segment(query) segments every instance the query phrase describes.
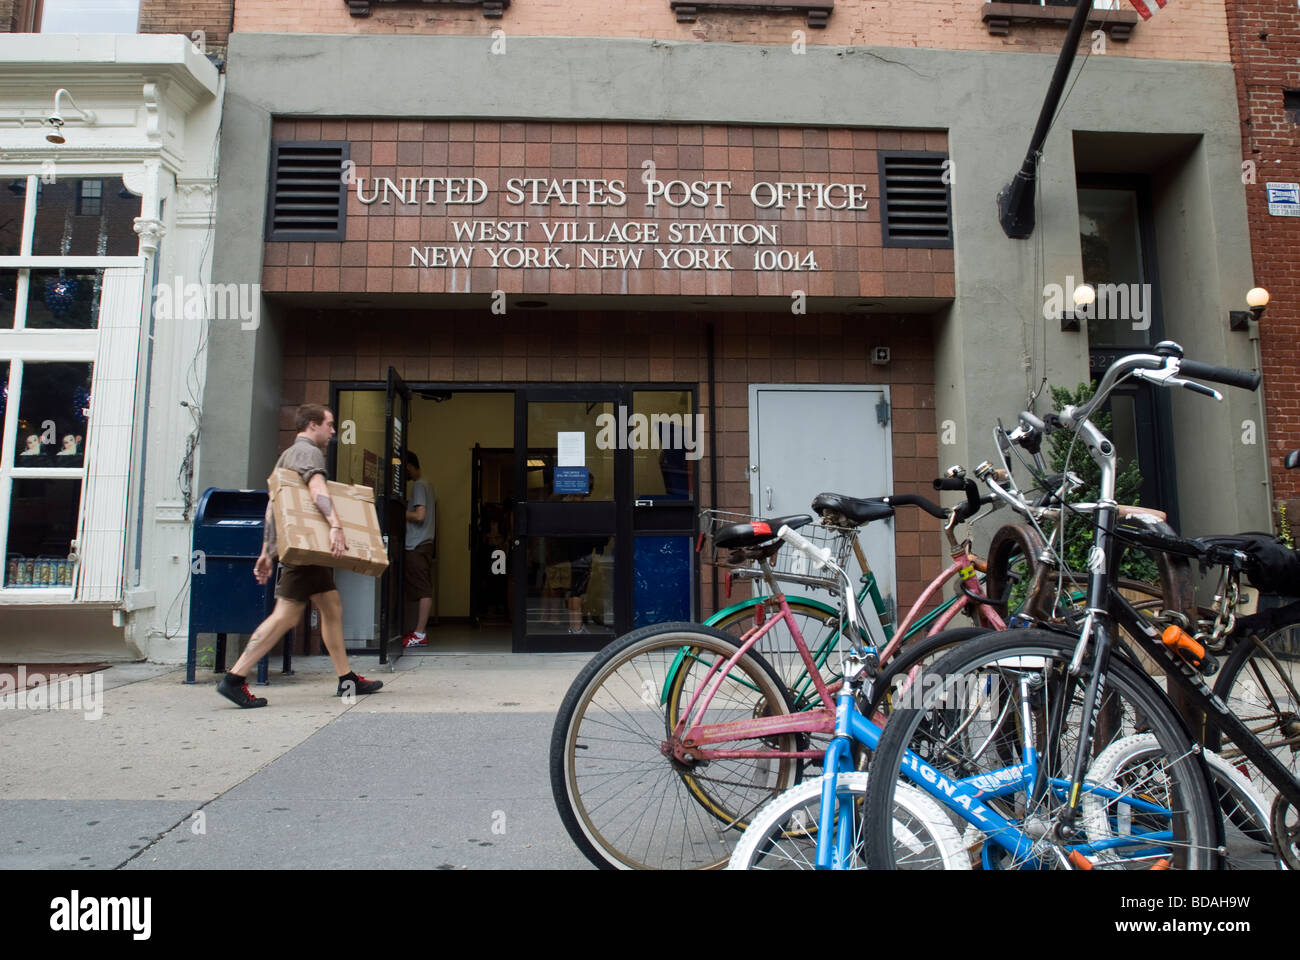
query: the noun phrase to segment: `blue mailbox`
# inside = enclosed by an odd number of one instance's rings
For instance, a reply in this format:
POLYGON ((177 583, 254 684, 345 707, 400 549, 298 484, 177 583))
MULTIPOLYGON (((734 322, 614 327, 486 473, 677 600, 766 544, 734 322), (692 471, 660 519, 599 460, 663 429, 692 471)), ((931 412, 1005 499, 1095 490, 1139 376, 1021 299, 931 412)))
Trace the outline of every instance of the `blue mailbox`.
MULTIPOLYGON (((194 683, 197 657, 197 636, 201 633, 217 634, 217 645, 214 670, 224 671, 225 643, 227 633, 250 634, 268 616, 274 605, 274 579, 260 586, 254 578, 254 566, 261 552, 268 495, 266 490, 228 490, 208 488, 198 502, 193 531, 186 683, 194 683)), ((258 666, 258 683, 267 683, 267 660, 264 656, 258 666)), ((285 672, 289 672, 290 637, 285 637, 285 672)))

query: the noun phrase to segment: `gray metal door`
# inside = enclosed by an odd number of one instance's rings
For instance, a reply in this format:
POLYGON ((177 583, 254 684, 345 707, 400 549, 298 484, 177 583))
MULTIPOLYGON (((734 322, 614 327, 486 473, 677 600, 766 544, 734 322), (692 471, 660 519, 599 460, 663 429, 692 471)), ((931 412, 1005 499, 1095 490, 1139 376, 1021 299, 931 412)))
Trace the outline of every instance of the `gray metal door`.
MULTIPOLYGON (((777 516, 809 512, 812 498, 823 491, 858 497, 884 496, 892 492, 891 434, 888 424, 888 387, 849 385, 776 385, 752 384, 749 388, 751 511, 756 515, 777 516)), ((891 601, 896 593, 893 523, 876 522, 868 525, 862 535, 863 546, 884 594, 891 601)), ((792 589, 792 594, 804 595, 804 591, 792 589)))

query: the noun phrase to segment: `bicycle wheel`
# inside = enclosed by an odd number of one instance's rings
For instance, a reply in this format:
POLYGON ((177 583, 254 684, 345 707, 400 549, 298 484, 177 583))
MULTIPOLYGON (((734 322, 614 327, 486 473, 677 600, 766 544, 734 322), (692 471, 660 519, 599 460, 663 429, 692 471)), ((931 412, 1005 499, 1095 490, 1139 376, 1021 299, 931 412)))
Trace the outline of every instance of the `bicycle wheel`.
MULTIPOLYGON (((738 649, 730 636, 698 624, 668 623, 638 629, 608 644, 577 676, 561 705, 552 735, 550 765, 552 789, 560 817, 575 844, 595 864, 604 868, 706 868, 724 864, 730 847, 758 806, 795 783, 799 768, 796 759, 767 756, 682 763, 661 752, 672 729, 716 662, 726 662, 738 649)), ((723 680, 702 721, 709 724, 792 713, 788 699, 772 668, 752 652, 739 660, 723 680)), ((792 733, 710 745, 710 749, 793 751, 798 740, 792 733)))
MULTIPOLYGON (((1050 839, 1061 811, 1081 720, 1086 679, 1068 676, 1075 638, 1041 630, 1013 630, 984 636, 957 647, 933 666, 932 674, 943 682, 920 687, 913 704, 892 714, 873 760, 867 795, 867 856, 872 868, 893 869, 900 856, 888 830, 905 755, 909 750, 949 781, 982 777, 980 803, 1037 837, 1032 857, 1021 863, 1003 855, 990 841, 983 844, 982 857, 985 867, 1061 866, 1070 852, 1050 839), (1043 798, 1031 802, 1026 789, 1008 793, 997 788, 1016 781, 1027 758, 1026 746, 1032 747, 1051 780, 1043 798), (1065 718, 1059 735, 1050 739, 1047 720, 1055 711, 1065 718)), ((1164 859, 1178 868, 1203 869, 1213 865, 1218 825, 1198 759, 1180 722, 1152 681, 1115 656, 1108 671, 1103 701, 1098 707, 1093 758, 1115 741, 1142 731, 1154 733, 1163 755, 1151 760, 1151 777, 1162 784, 1165 814, 1159 846, 1144 835, 1148 850, 1118 861, 1092 857, 1094 866, 1148 867, 1164 859)), ((975 814, 962 815, 955 804, 947 815, 963 827, 975 814)))
MULTIPOLYGON (((808 598, 786 598, 806 646, 819 666, 822 677, 828 684, 839 680, 839 651, 841 638, 839 614, 834 608, 808 598)), ((788 691, 796 711, 822 706, 803 659, 799 654, 787 623, 777 623, 752 648, 771 666, 788 691)), ((723 611, 705 623, 730 635, 739 643, 742 635, 759 624, 780 615, 779 607, 770 596, 755 598, 723 611)))
MULTIPOLYGON (((784 792, 764 806, 736 845, 727 869, 798 870, 815 870, 822 779, 808 780, 784 792)), ((896 843, 908 853, 904 869, 970 869, 970 860, 961 846, 961 839, 940 806, 922 792, 907 785, 901 785, 893 828, 896 843)), ((855 807, 852 842, 855 855, 852 869, 866 869, 866 863, 862 853, 864 822, 860 815, 868 780, 866 772, 841 773, 838 783, 839 802, 851 801, 855 807)))
MULTIPOLYGON (((1243 774, 1213 751, 1207 749, 1203 754, 1211 780, 1212 797, 1222 815, 1224 831, 1221 860, 1223 868, 1232 870, 1279 869, 1281 865, 1274 851, 1269 821, 1269 807, 1243 774)), ((1088 777, 1094 783, 1125 794, 1148 800, 1163 792, 1165 786, 1150 777, 1150 762, 1160 756, 1160 746, 1154 735, 1147 733, 1124 738, 1111 744, 1090 767, 1088 777)), ((1089 839, 1130 836, 1142 826, 1142 815, 1124 804, 1109 802, 1095 793, 1086 793, 1082 799, 1085 826, 1089 839)), ((1108 859, 1116 859, 1123 855, 1124 847, 1102 853, 1108 859)))
MULTIPOLYGON (((1250 636, 1241 639, 1226 660, 1215 683, 1214 692, 1295 777, 1300 777, 1300 659, 1300 628, 1287 626, 1262 639, 1250 636)), ((1234 743, 1223 739, 1219 731, 1211 729, 1207 733, 1207 744, 1216 749, 1225 760, 1242 770, 1265 801, 1271 804, 1277 793, 1276 789, 1234 743)))

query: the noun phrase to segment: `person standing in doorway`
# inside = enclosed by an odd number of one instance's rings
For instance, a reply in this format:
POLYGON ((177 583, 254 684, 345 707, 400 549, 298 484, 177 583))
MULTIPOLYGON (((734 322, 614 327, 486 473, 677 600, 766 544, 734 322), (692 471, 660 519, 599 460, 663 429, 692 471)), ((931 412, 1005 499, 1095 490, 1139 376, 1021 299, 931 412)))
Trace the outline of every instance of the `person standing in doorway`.
MULTIPOLYGON (((248 671, 273 648, 279 639, 301 620, 307 602, 313 602, 320 614, 322 639, 338 676, 337 696, 377 693, 383 681, 367 680, 351 670, 344 647, 341 598, 334 584, 332 568, 313 565, 292 565, 281 563, 281 575, 276 588, 276 605, 270 616, 257 627, 240 657, 219 683, 217 692, 242 708, 266 707, 268 700, 251 695, 246 682, 248 671)), ((346 553, 346 539, 328 491, 324 452, 335 432, 333 412, 321 404, 303 404, 296 412, 296 441, 277 459, 276 468, 295 469, 309 488, 314 504, 330 525, 331 554, 337 559, 346 553)), ((277 555, 276 534, 271 507, 268 503, 262 552, 253 570, 259 584, 268 583, 277 555)))
POLYGON ((418 600, 416 628, 404 638, 404 647, 418 647, 427 645, 427 624, 432 610, 434 593, 434 563, 436 556, 435 498, 431 486, 421 479, 420 461, 416 454, 408 450, 406 456, 406 473, 412 484, 406 512, 406 547, 404 569, 405 597, 407 601, 418 600))

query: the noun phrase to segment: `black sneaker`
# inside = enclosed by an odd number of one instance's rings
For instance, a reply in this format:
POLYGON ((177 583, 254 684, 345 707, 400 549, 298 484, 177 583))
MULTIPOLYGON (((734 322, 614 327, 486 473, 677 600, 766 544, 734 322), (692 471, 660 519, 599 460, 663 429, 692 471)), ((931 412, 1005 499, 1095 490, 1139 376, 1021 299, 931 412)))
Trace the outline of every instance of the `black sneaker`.
POLYGON ((339 682, 335 695, 340 697, 350 694, 372 694, 378 692, 383 686, 383 682, 378 680, 369 680, 352 672, 347 675, 338 678, 339 682))
POLYGON ((268 702, 266 698, 254 697, 249 690, 245 678, 237 678, 232 674, 227 673, 218 684, 217 692, 237 705, 242 708, 254 708, 266 706, 268 702))

